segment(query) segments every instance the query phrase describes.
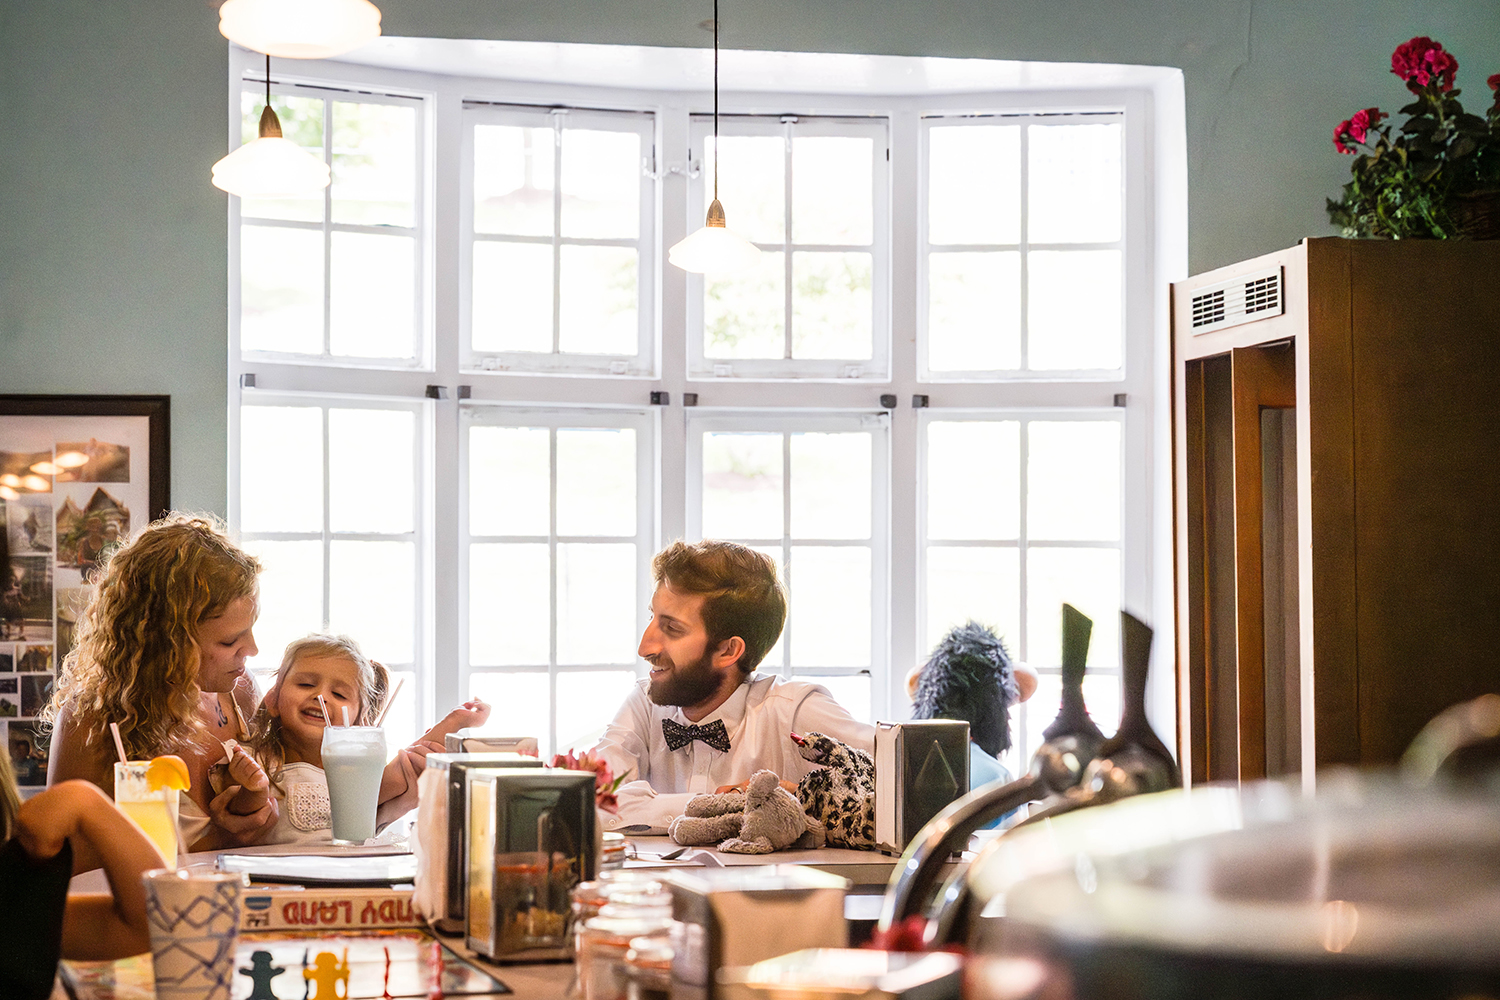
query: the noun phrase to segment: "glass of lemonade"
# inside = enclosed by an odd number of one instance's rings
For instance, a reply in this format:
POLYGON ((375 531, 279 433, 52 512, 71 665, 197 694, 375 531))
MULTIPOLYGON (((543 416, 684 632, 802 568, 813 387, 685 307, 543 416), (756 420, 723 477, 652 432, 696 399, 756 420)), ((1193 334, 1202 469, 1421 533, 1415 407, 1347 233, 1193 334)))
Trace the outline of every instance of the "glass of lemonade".
POLYGON ((152 761, 131 761, 114 763, 114 799, 119 808, 137 824, 158 847, 169 864, 176 865, 179 842, 178 831, 179 789, 160 783, 153 789, 147 773, 152 761))
POLYGON ((372 726, 327 726, 323 732, 322 751, 323 765, 328 785, 334 844, 361 844, 375 835, 379 789, 386 762, 386 748, 383 728, 372 726))

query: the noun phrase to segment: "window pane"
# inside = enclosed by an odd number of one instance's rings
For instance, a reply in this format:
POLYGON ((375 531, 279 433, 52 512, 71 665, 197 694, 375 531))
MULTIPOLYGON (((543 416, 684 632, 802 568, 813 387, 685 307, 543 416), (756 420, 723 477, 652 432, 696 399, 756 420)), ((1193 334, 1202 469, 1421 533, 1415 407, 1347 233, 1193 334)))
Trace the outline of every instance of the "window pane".
POLYGON ((322 232, 246 226, 240 228, 241 264, 241 350, 318 354, 323 351, 324 307, 324 246, 322 232))
POLYGON ((778 433, 710 433, 703 436, 703 472, 702 533, 705 538, 741 538, 780 539, 783 534, 783 469, 782 436, 778 433))
POLYGON ((792 145, 793 238, 799 244, 869 245, 873 239, 872 164, 875 143, 868 137, 809 137, 793 138, 792 145))
POLYGON ((550 571, 547 544, 472 544, 470 548, 469 611, 469 662, 474 665, 547 665, 550 660, 550 571))
POLYGON ((334 232, 332 236, 330 315, 330 348, 335 355, 368 358, 411 358, 415 356, 415 240, 410 237, 334 232))
POLYGON ((562 132, 562 234, 567 237, 636 239, 639 235, 640 193, 643 168, 640 137, 637 133, 564 128, 562 132))
POLYGON ((335 222, 366 225, 386 225, 411 228, 415 225, 416 113, 415 107, 335 101, 332 106, 333 131, 332 168, 332 217, 335 222))
MULTIPOLYGON (((720 136, 718 141, 723 152, 718 175, 719 196, 726 213, 726 226, 754 243, 779 244, 784 243, 785 225, 785 139, 780 136, 720 136)), ((706 140, 703 166, 707 200, 713 198, 714 140, 710 135, 706 140)), ((690 231, 696 231, 699 219, 689 219, 690 231)))
POLYGON ((550 128, 491 125, 477 125, 474 130, 474 228, 476 232, 518 235, 549 236, 553 234, 554 206, 554 131, 550 128))
POLYGON ((323 442, 321 409, 312 407, 246 406, 241 408, 240 529, 249 532, 296 531, 321 532, 323 524, 323 442))
POLYGON ((927 471, 927 537, 937 539, 1015 539, 1019 537, 1019 421, 931 421, 927 427, 926 455, 927 471))
POLYGON ((972 620, 994 628, 1012 655, 1019 656, 1020 610, 1019 553, 1015 548, 972 548, 941 546, 926 549, 926 634, 917 652, 923 662, 948 630, 972 620))
POLYGON ((1029 548, 1027 559, 1028 648, 1023 658, 1037 666, 1060 666, 1061 605, 1068 602, 1094 621, 1088 662, 1094 666, 1115 667, 1119 662, 1119 614, 1121 607, 1119 550, 1110 549, 1057 548, 1029 548))
POLYGON ((563 246, 561 250, 560 326, 559 347, 565 353, 636 355, 639 343, 637 304, 638 265, 636 249, 631 248, 586 246, 563 246))
POLYGON ((866 253, 826 253, 798 252, 793 255, 793 357, 812 359, 870 359, 872 355, 872 257, 866 253))
POLYGON ((1020 126, 938 126, 929 130, 928 181, 928 239, 931 244, 1014 244, 1020 242, 1020 126))
POLYGON ((553 249, 546 245, 476 241, 473 246, 472 311, 471 344, 474 351, 525 351, 551 353, 553 340, 553 249))
POLYGON ((636 532, 636 437, 633 428, 565 428, 557 430, 557 532, 563 536, 591 535, 633 536, 636 532))
POLYGON ((1020 367, 1020 255, 1016 252, 986 253, 934 253, 928 257, 928 317, 927 332, 928 368, 935 371, 1012 370, 1020 367))
POLYGON ((870 664, 871 594, 870 550, 862 547, 840 547, 793 546, 787 583, 790 601, 789 627, 793 668, 812 666, 862 666, 870 664))
POLYGON ((1028 258, 1029 293, 1028 302, 1029 342, 1029 367, 1034 370, 1061 369, 1115 369, 1121 366, 1122 339, 1121 254, 1117 250, 1097 251, 1035 251, 1028 258))
POLYGON ((833 698, 855 718, 867 722, 873 722, 871 707, 871 678, 867 672, 855 675, 820 676, 801 674, 797 675, 797 679, 822 685, 828 689, 833 698))
POLYGON ((633 671, 560 672, 557 677, 557 750, 593 748, 602 736, 605 728, 613 719, 637 680, 633 671))
POLYGON ((633 663, 639 639, 636 630, 636 547, 632 544, 602 544, 562 543, 557 546, 558 610, 557 661, 562 664, 633 663))
POLYGON ((872 439, 869 433, 793 433, 791 437, 791 535, 796 538, 865 539, 871 536, 872 439))
POLYGON ((704 353, 706 357, 721 359, 779 359, 785 357, 785 259, 781 252, 763 252, 755 268, 718 277, 705 278, 704 323, 704 353))
POLYGON ((279 666, 284 649, 294 639, 323 629, 323 543, 317 540, 277 541, 250 539, 244 542, 245 550, 258 557, 262 565, 259 581, 259 616, 252 630, 260 653, 250 661, 251 670, 274 672, 279 666))
POLYGON ((402 533, 414 530, 414 493, 416 480, 415 449, 416 415, 408 410, 329 409, 329 454, 330 528, 336 532, 373 532, 402 533))
POLYGON ((330 544, 330 630, 354 636, 369 657, 386 662, 410 663, 415 661, 415 618, 416 612, 415 547, 411 542, 335 541, 330 544))
POLYGON ((469 692, 491 704, 491 715, 481 731, 498 736, 527 736, 537 738, 542 749, 547 749, 550 729, 548 708, 550 704, 549 675, 545 672, 510 673, 476 672, 470 675, 469 692))
POLYGON ((1031 243, 1104 242, 1120 240, 1122 176, 1121 163, 1121 127, 1118 123, 1093 125, 1034 125, 1029 127, 1029 206, 1028 238, 1031 243))
POLYGON ((410 671, 391 671, 390 682, 393 688, 400 678, 404 680, 382 724, 387 746, 387 761, 392 760, 400 749, 413 741, 420 733, 416 719, 417 697, 416 676, 410 671))
MULTIPOLYGON (((324 159, 324 102, 322 98, 273 95, 271 104, 281 123, 283 137, 299 146, 320 161, 324 159)), ((242 217, 320 222, 324 219, 325 195, 323 189, 305 195, 272 199, 249 198, 241 200, 242 217)), ((241 144, 249 143, 259 136, 259 121, 264 105, 264 88, 241 91, 241 144)))
POLYGON ((469 532, 475 535, 549 535, 550 526, 549 496, 550 482, 549 433, 546 428, 519 428, 474 426, 469 432, 469 532))
POLYGON ((1120 424, 1114 421, 1088 422, 1053 422, 1035 421, 1028 423, 1028 536, 1033 539, 1074 540, 1118 540, 1120 536, 1121 506, 1120 479, 1120 424))

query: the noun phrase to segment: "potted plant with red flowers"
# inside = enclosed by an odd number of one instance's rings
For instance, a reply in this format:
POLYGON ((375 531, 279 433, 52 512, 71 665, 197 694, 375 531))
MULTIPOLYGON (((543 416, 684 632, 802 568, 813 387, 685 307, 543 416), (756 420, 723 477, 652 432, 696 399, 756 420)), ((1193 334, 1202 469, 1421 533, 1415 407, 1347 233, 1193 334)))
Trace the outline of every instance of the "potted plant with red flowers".
POLYGON ((1333 143, 1340 153, 1356 156, 1341 199, 1326 201, 1330 220, 1346 237, 1407 238, 1500 238, 1500 72, 1486 81, 1496 96, 1484 117, 1465 112, 1458 99, 1462 92, 1453 86, 1458 67, 1456 59, 1430 38, 1421 35, 1399 46, 1393 54, 1391 72, 1403 80, 1416 99, 1398 112, 1408 119, 1394 130, 1387 114, 1374 107, 1361 110, 1334 128, 1333 143))

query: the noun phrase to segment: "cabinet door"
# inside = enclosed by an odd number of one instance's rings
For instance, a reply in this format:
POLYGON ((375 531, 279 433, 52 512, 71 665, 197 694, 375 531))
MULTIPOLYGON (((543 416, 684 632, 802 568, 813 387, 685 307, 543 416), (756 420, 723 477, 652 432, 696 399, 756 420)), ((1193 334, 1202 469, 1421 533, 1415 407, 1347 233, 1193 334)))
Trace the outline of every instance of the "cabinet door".
MULTIPOLYGON (((1297 719, 1298 704, 1286 705, 1288 692, 1295 692, 1296 644, 1282 640, 1286 621, 1286 580, 1294 580, 1295 517, 1286 517, 1296 498, 1291 421, 1280 417, 1295 407, 1295 368, 1290 343, 1233 349, 1229 354, 1191 361, 1186 364, 1188 469, 1189 623, 1189 722, 1193 781, 1253 779, 1293 766, 1280 751, 1289 721, 1297 719), (1268 768, 1268 729, 1275 759, 1268 768), (1268 595, 1275 614, 1267 617, 1268 595)), ((1294 593, 1288 610, 1297 607, 1294 593)))

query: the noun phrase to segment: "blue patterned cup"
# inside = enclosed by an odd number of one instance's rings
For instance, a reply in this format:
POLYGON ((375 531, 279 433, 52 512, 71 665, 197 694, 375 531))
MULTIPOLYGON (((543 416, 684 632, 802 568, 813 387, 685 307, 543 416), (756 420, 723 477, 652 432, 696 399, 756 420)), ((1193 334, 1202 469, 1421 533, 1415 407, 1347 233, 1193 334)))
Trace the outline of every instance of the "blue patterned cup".
POLYGON ((246 876, 238 873, 195 872, 185 869, 156 869, 143 874, 155 980, 155 996, 161 1000, 230 1000, 235 972, 235 956, 241 916, 241 895, 246 876))

